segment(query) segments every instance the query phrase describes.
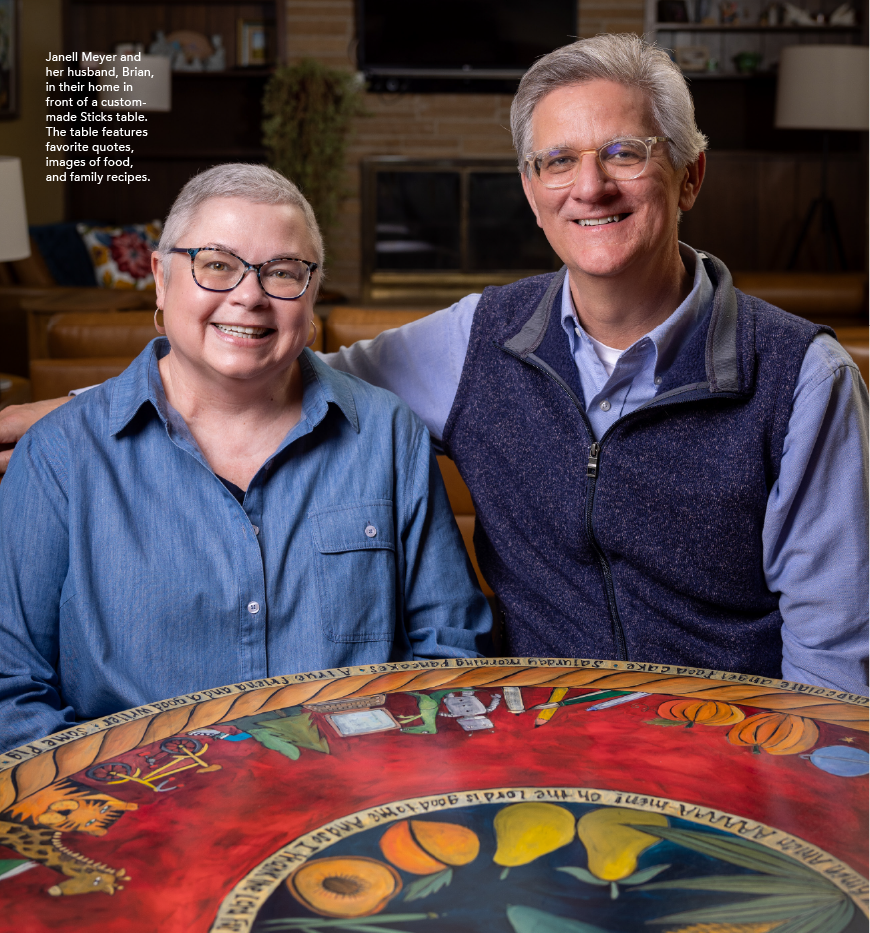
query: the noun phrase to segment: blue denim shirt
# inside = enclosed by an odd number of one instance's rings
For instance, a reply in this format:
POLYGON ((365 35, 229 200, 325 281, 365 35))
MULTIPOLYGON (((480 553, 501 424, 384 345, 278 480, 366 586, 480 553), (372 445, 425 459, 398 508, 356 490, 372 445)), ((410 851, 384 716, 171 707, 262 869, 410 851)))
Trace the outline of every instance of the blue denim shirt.
POLYGON ((304 385, 302 418, 252 480, 241 505, 209 467, 182 418, 167 404, 157 364, 169 345, 163 338, 153 341, 122 375, 79 397, 36 424, 19 443, 0 489, 0 744, 5 750, 85 720, 159 699, 231 683, 296 672, 396 660, 472 656, 487 652, 491 614, 473 578, 423 423, 396 396, 331 369, 306 350, 301 358, 304 385))

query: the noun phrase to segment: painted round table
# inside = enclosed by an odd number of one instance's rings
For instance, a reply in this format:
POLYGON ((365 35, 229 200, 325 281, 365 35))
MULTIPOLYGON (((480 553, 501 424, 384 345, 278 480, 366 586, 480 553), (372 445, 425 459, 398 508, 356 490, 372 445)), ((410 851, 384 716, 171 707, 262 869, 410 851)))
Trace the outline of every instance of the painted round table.
POLYGON ((853 933, 867 929, 867 698, 743 674, 627 662, 502 658, 389 664, 270 678, 157 702, 82 725, 0 756, 0 914, 5 929, 27 931, 303 931, 547 933, 853 933))

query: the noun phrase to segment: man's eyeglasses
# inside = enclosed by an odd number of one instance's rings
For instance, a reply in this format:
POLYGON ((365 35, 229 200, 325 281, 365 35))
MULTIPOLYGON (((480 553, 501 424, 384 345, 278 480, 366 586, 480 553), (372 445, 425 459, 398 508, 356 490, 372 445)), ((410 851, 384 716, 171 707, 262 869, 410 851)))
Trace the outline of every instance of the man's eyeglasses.
POLYGON ((255 271, 262 290, 270 297, 285 300, 292 300, 301 297, 307 289, 313 272, 318 268, 318 263, 292 258, 277 258, 258 264, 251 264, 229 251, 211 248, 171 248, 170 252, 188 254, 191 261, 191 273, 197 285, 206 290, 220 292, 229 291, 237 287, 249 271, 255 271))
POLYGON ((670 137, 652 136, 647 138, 625 137, 611 141, 596 149, 577 150, 569 148, 552 148, 534 152, 526 157, 526 162, 545 187, 552 189, 567 187, 573 184, 579 172, 583 154, 595 153, 601 169, 608 176, 616 180, 631 180, 643 174, 650 160, 652 148, 656 143, 670 141, 670 137))

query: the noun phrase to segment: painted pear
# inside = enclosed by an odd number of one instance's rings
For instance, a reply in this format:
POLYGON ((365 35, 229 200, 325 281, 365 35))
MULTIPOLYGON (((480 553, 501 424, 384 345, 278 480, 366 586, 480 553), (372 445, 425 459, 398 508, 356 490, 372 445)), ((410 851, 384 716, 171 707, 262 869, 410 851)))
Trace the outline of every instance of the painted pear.
POLYGON ((636 871, 638 858, 645 850, 661 841, 659 837, 648 834, 634 828, 631 824, 668 826, 667 818, 661 814, 616 807, 596 809, 580 818, 577 825, 577 832, 587 851, 589 872, 602 880, 614 882, 628 877, 636 871))
POLYGON ((574 819, 570 811, 557 805, 543 802, 524 802, 504 807, 495 817, 494 823, 497 845, 494 862, 505 867, 513 867, 526 864, 571 842, 574 835, 574 819))

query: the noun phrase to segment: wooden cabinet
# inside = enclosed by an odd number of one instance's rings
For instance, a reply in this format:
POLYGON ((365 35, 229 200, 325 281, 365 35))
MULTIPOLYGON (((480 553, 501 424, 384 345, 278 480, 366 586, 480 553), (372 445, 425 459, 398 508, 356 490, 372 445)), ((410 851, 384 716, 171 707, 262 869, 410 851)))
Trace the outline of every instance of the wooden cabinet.
POLYGON ((67 215, 70 220, 92 219, 114 223, 142 222, 165 216, 180 188, 193 174, 217 163, 231 161, 261 162, 266 158, 262 143, 262 96, 271 68, 238 68, 238 25, 240 21, 265 21, 269 26, 274 61, 283 61, 286 32, 283 3, 278 0, 186 2, 179 0, 126 0, 122 3, 100 0, 64 0, 65 50, 70 51, 111 52, 120 42, 142 42, 146 49, 154 40, 156 31, 194 30, 208 37, 220 33, 226 50, 228 70, 217 72, 173 72, 172 111, 147 113, 148 136, 135 141, 133 161, 136 172, 147 175, 150 181, 107 185, 80 182, 67 185, 67 215))

